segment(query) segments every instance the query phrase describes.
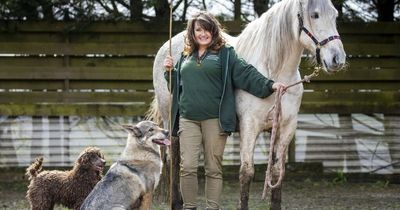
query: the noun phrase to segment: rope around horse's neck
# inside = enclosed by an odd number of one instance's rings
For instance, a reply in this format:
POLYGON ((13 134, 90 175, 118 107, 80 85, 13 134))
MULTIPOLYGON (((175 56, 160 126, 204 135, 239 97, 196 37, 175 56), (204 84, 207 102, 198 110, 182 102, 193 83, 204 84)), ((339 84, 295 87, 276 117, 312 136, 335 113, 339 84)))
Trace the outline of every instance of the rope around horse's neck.
POLYGON ((269 152, 268 163, 265 180, 263 193, 262 195, 262 199, 265 199, 268 189, 274 189, 280 186, 284 176, 285 172, 285 166, 286 154, 287 148, 280 148, 281 150, 279 161, 282 164, 278 165, 280 171, 278 180, 273 186, 272 181, 272 175, 271 170, 273 163, 273 155, 275 148, 275 142, 277 135, 277 133, 281 119, 282 113, 281 103, 281 99, 287 89, 289 88, 305 82, 310 82, 311 78, 318 76, 320 71, 321 67, 316 67, 312 74, 304 76, 302 80, 287 86, 286 88, 279 88, 277 91, 275 100, 274 104, 268 112, 267 115, 267 121, 269 118, 270 113, 274 110, 273 119, 273 123, 270 140, 270 145, 269 152))

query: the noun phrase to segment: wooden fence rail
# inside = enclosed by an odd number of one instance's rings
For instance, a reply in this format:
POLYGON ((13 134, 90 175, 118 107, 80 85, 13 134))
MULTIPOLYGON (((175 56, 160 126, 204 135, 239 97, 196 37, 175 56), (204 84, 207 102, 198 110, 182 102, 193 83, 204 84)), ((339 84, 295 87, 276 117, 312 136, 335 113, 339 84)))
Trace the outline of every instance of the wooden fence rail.
MULTIPOLYGON (((72 115, 89 116, 142 115, 147 109, 153 95, 152 74, 152 63, 157 50, 166 40, 168 36, 167 24, 118 22, 73 23, 51 22, 30 22, 2 21, 0 25, 0 115, 14 115, 49 116, 72 115)), ((332 75, 322 74, 311 83, 305 85, 305 91, 301 108, 301 113, 373 113, 400 114, 400 23, 340 23, 338 29, 341 35, 348 58, 348 70, 332 75)), ((239 22, 226 22, 226 27, 231 34, 238 34, 243 27, 239 22)), ((306 62, 302 62, 301 75, 309 74, 313 70, 306 62)), ((185 25, 181 23, 174 23, 174 33, 181 31, 185 25)))
MULTIPOLYGON (((168 24, 149 23, 112 22, 76 23, 54 22, 0 21, 0 167, 17 166, 26 166, 39 155, 44 155, 49 166, 70 166, 84 146, 97 145, 105 151, 109 164, 117 158, 125 142, 125 134, 120 128, 119 124, 132 122, 133 116, 140 116, 145 113, 153 96, 152 71, 154 56, 161 45, 168 39, 168 24)), ((305 87, 296 137, 289 152, 289 161, 306 162, 323 162, 325 171, 366 172, 388 166, 379 173, 399 173, 400 165, 389 166, 399 161, 400 153, 399 138, 400 90, 400 23, 339 23, 338 28, 347 54, 348 70, 333 75, 321 74, 305 87)), ((224 159, 228 164, 240 164, 239 142, 234 135, 226 147, 224 159)), ((255 153, 256 164, 265 163, 268 149, 267 135, 260 135, 255 153)), ((236 21, 223 23, 232 35, 239 34, 244 25, 236 21)), ((301 75, 309 74, 313 69, 304 60, 301 65, 301 75)), ((182 31, 185 26, 181 23, 174 23, 174 34, 182 31)))

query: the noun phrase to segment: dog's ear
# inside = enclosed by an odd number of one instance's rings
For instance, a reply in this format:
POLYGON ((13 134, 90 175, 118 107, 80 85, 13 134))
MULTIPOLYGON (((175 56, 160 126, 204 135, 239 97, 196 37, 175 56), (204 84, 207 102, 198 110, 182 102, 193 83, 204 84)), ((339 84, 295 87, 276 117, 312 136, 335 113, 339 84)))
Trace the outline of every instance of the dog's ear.
POLYGON ((132 125, 128 125, 124 124, 123 126, 122 124, 122 127, 132 134, 137 137, 142 137, 143 134, 142 133, 140 129, 136 126, 132 125))

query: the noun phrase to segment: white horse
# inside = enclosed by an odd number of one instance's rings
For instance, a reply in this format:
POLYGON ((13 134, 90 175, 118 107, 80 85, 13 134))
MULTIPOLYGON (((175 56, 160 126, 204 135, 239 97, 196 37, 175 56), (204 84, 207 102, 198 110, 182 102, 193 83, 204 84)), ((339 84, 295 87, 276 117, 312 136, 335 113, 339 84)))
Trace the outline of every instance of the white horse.
MULTIPOLYGON (((234 47, 238 55, 254 66, 266 77, 287 84, 291 84, 301 80, 300 74, 298 69, 304 49, 306 49, 315 55, 320 64, 326 72, 330 73, 338 71, 344 66, 346 58, 342 43, 336 28, 336 18, 338 13, 332 4, 330 0, 283 0, 272 7, 260 17, 249 24, 237 38, 223 34, 228 43, 234 47)), ((239 120, 241 141, 240 146, 241 165, 240 170, 240 187, 241 195, 237 209, 248 209, 249 187, 254 174, 254 168, 253 155, 255 147, 255 141, 260 132, 271 128, 271 123, 266 121, 268 111, 274 104, 275 94, 263 100, 241 90, 236 90, 236 104, 239 120)), ((282 98, 282 117, 280 122, 277 143, 274 153, 274 157, 279 157, 287 153, 287 148, 294 135, 297 124, 297 119, 303 92, 303 86, 301 84, 290 88, 282 98)), ((168 52, 169 46, 167 41, 160 49, 156 56, 153 69, 153 80, 155 91, 155 101, 152 108, 159 111, 165 126, 167 125, 169 116, 169 93, 164 75, 163 61, 168 52)), ((184 45, 184 31, 172 37, 172 50, 174 62, 178 61, 184 45)), ((274 163, 272 170, 276 182, 277 166, 282 160, 278 159, 274 163)), ((280 206, 280 189, 278 197, 280 206)))

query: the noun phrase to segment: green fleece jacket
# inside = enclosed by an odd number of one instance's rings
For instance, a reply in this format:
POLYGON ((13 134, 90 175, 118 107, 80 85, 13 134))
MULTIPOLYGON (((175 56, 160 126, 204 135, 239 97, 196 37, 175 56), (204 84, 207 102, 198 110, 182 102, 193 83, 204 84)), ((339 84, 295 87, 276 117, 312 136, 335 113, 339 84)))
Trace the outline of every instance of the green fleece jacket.
MULTIPOLYGON (((229 133, 236 131, 237 125, 237 120, 235 99, 234 90, 237 89, 241 89, 248 92, 256 97, 263 98, 267 97, 274 92, 272 88, 274 81, 266 78, 253 66, 247 63, 242 59, 238 57, 233 47, 229 46, 224 46, 219 50, 218 55, 220 57, 223 74, 222 73, 223 90, 219 107, 219 122, 220 126, 224 132, 229 133)), ((179 104, 178 102, 181 91, 180 80, 180 71, 181 65, 185 58, 183 55, 171 73, 173 83, 171 84, 173 96, 172 109, 172 129, 173 127, 172 136, 178 136, 179 122, 179 104)), ((169 83, 169 72, 165 72, 164 76, 169 83)))

